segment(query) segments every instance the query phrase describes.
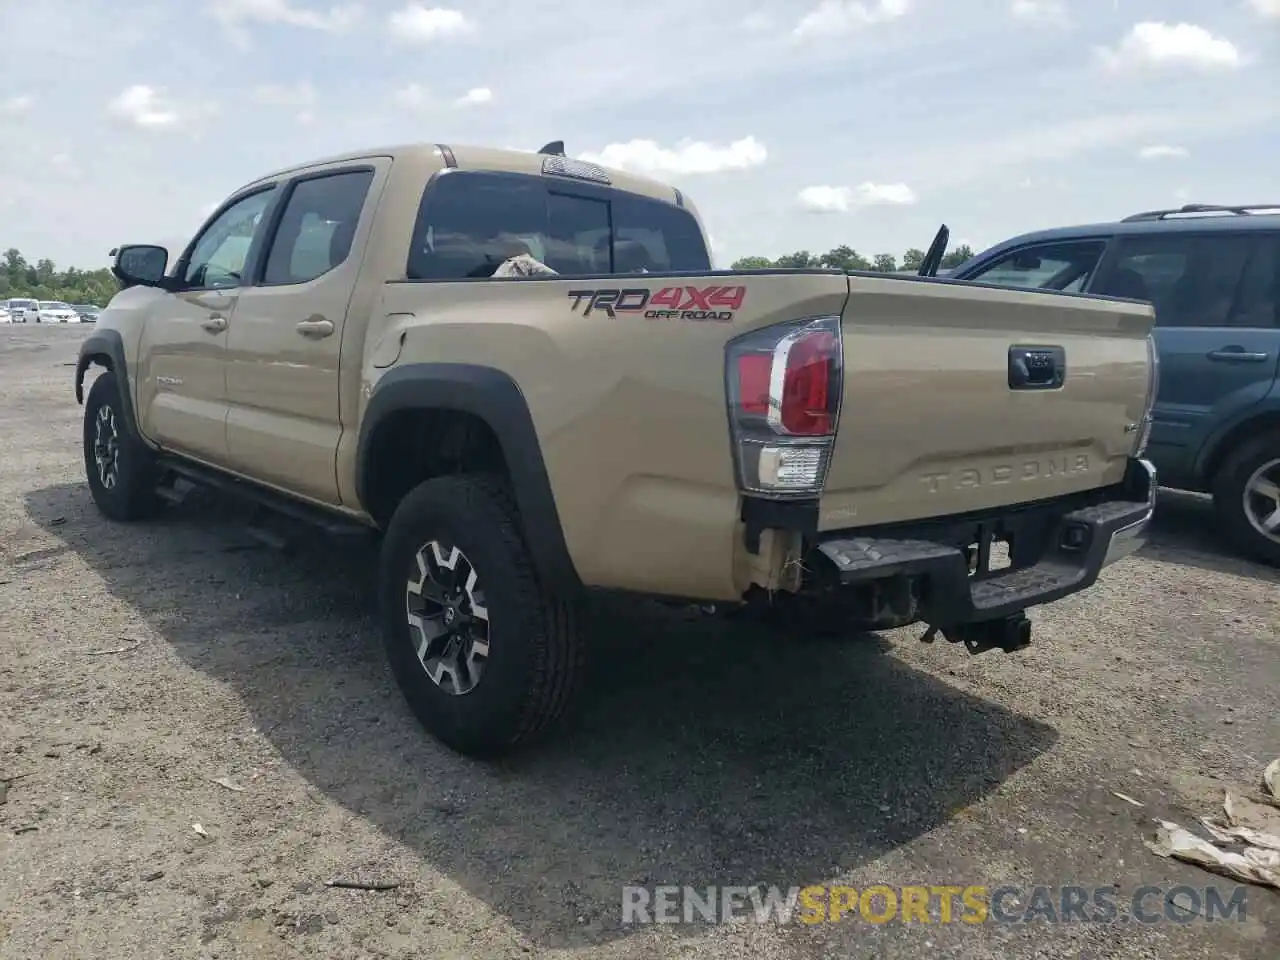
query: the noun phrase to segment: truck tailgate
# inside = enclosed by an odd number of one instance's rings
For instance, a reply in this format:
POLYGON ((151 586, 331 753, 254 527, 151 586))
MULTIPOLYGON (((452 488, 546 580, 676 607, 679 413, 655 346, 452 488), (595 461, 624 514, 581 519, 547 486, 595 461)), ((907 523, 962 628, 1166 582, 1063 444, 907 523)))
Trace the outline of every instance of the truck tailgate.
POLYGON ((821 504, 819 528, 825 530, 953 514, 1037 500, 1121 482, 1136 442, 1149 386, 1148 335, 1155 319, 1150 305, 1101 298, 935 281, 873 278, 850 276, 850 295, 842 315, 844 386, 836 442, 821 504), (1060 386, 1041 382, 1059 366, 1065 361, 1060 386))

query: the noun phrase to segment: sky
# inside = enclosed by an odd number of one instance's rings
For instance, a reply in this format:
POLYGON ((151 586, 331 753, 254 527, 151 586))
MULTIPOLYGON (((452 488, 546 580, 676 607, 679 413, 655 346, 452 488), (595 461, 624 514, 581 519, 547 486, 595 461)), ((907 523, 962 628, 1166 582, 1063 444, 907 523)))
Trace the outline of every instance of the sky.
POLYGON ((348 150, 422 141, 532 149, 562 138, 568 153, 664 179, 692 196, 706 223, 718 267, 747 254, 771 256, 848 244, 865 255, 927 246, 940 222, 949 224, 953 241, 979 249, 1026 230, 1120 217, 1140 210, 1192 202, 1280 202, 1280 0, 525 0, 37 0, 0 0, 0 248, 87 268, 105 265, 110 247, 127 241, 183 245, 213 206, 238 187, 272 170, 348 150))

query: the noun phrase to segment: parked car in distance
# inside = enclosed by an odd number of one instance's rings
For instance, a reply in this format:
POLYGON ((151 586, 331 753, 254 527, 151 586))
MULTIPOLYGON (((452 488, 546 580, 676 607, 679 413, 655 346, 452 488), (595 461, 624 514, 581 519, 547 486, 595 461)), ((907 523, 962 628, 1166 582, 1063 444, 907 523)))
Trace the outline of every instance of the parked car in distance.
POLYGON ((9 298, 6 305, 13 323, 22 323, 34 321, 39 309, 38 303, 35 299, 19 298, 9 298))
POLYGON ((0 303, 0 324, 7 324, 11 323, 11 316, 7 307, 0 303))
POLYGON ((95 305, 89 304, 77 304, 72 306, 77 314, 80 322, 85 323, 91 323, 96 322, 101 309, 95 305))
POLYGON ((982 252, 956 270, 952 278, 989 284, 1103 294, 1152 302, 1157 313, 1155 334, 1160 370, 1147 456, 1155 465, 1162 486, 1211 494, 1224 532, 1239 551, 1272 565, 1280 565, 1280 391, 1277 387, 1280 358, 1280 204, 1237 206, 1194 204, 1175 209, 1140 212, 1116 222, 1051 229, 1017 236, 982 252))
POLYGON ((66 323, 79 321, 79 313, 69 305, 60 301, 39 301, 36 322, 43 323, 66 323))

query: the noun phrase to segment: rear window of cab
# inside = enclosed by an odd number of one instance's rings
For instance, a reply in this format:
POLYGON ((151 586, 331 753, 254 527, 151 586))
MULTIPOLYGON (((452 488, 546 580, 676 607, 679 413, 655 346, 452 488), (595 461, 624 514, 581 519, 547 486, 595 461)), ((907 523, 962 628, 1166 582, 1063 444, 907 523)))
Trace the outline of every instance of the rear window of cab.
POLYGON ((565 276, 624 274, 673 271, 703 272, 711 269, 710 257, 698 223, 690 212, 673 204, 597 185, 520 174, 450 171, 434 178, 424 193, 415 226, 406 272, 411 281, 488 278, 505 259, 525 253, 565 276))

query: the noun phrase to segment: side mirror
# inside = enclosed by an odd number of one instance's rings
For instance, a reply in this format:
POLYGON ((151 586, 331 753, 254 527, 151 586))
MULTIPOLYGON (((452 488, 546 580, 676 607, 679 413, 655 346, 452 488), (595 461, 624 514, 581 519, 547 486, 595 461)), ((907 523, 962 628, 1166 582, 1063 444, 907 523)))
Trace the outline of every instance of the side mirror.
POLYGON ((119 246, 114 252, 114 260, 112 271, 125 286, 141 285, 146 286, 161 286, 165 277, 168 259, 168 252, 166 248, 157 245, 137 244, 119 246))

